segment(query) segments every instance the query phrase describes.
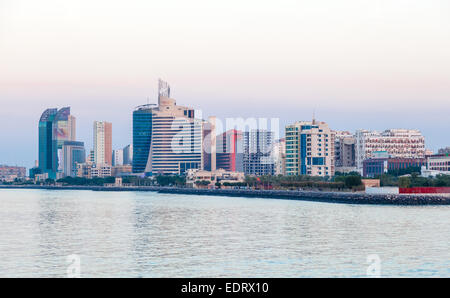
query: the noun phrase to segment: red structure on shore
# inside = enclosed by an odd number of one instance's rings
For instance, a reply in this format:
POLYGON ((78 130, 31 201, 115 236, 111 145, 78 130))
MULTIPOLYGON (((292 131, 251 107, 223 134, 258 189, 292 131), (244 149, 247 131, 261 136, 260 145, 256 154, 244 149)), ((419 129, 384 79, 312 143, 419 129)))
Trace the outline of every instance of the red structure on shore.
POLYGON ((399 188, 399 193, 402 194, 427 194, 445 193, 450 194, 450 187, 413 187, 409 188, 399 188))

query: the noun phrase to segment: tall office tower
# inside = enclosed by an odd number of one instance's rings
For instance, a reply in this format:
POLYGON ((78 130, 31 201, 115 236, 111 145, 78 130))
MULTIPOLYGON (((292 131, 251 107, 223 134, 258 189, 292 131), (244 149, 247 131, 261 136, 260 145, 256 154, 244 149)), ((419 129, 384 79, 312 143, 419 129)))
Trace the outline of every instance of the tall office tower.
POLYGON ((94 121, 93 129, 94 143, 94 162, 99 165, 103 165, 106 164, 112 166, 112 124, 108 122, 102 121, 103 122, 98 121, 94 121))
POLYGON ((150 159, 150 153, 152 134, 153 114, 152 110, 155 105, 153 103, 148 105, 143 105, 136 108, 133 112, 133 149, 132 172, 135 173, 143 173, 148 172, 149 166, 147 165, 150 159))
POLYGON ((77 173, 77 164, 85 163, 85 150, 83 142, 71 141, 65 141, 62 147, 61 170, 63 177, 70 176, 75 177, 77 173))
POLYGON ((176 101, 170 97, 170 87, 166 82, 159 80, 158 106, 146 105, 137 107, 133 113, 133 173, 145 173, 146 175, 171 174, 183 174, 188 168, 202 168, 202 121, 194 118, 194 110, 189 108, 176 105, 176 101))
POLYGON ((272 151, 272 157, 274 161, 275 165, 275 175, 285 175, 286 150, 286 144, 285 137, 274 142, 274 145, 272 151))
POLYGON ((328 176, 334 176, 335 172, 334 151, 335 147, 335 134, 328 126, 325 122, 318 122, 314 121, 302 121, 286 126, 286 175, 297 175, 328 176))
POLYGON ((340 172, 345 172, 353 170, 356 170, 355 149, 356 140, 354 136, 350 132, 346 131, 335 131, 335 171, 340 172))
POLYGON ((53 157, 53 121, 55 116, 57 112, 57 109, 47 109, 42 113, 39 123, 39 162, 38 160, 39 167, 42 171, 42 173, 49 173, 49 176, 56 176, 57 166, 53 157))
POLYGON ((62 156, 62 147, 65 141, 74 141, 76 136, 75 118, 70 113, 70 107, 66 107, 59 110, 57 109, 47 109, 41 116, 39 123, 39 167, 42 171, 42 173, 47 173, 49 178, 56 179, 58 171, 62 170, 61 162, 62 156))
POLYGON ((252 130, 244 132, 243 144, 243 161, 244 173, 248 175, 255 175, 259 176, 266 175, 274 175, 275 166, 271 151, 273 146, 274 138, 274 132, 266 130, 252 130))
POLYGON ((382 132, 363 130, 358 130, 355 135, 356 141, 356 164, 358 171, 362 172, 364 160, 374 157, 374 153, 382 151, 386 152, 390 157, 407 158, 425 158, 425 139, 419 130, 399 129, 389 129, 382 132))
POLYGON ((202 122, 203 128, 202 136, 203 140, 202 145, 202 150, 203 170, 208 171, 216 171, 216 117, 208 117, 208 121, 202 122))
POLYGON ((122 149, 116 149, 118 150, 113 150, 113 166, 120 166, 124 164, 123 159, 124 161, 124 154, 122 149))
POLYGON ((122 149, 123 151, 123 164, 126 165, 132 165, 133 155, 133 145, 127 145, 122 149))
POLYGON ((243 159, 243 132, 235 129, 232 129, 217 136, 216 141, 216 146, 217 150, 216 157, 216 165, 217 169, 224 169, 230 172, 244 172, 243 159))

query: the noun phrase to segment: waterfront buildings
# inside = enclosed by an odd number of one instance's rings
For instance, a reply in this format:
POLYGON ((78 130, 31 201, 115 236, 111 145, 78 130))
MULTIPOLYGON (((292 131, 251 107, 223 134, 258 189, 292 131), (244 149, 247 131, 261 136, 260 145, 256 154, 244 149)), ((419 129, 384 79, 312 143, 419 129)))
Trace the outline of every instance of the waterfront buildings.
POLYGON ((119 166, 124 164, 124 153, 122 149, 116 149, 118 150, 113 150, 113 154, 112 158, 113 160, 112 165, 115 166, 119 166))
POLYGON ((212 171, 208 171, 197 169, 189 169, 186 173, 186 186, 194 188, 215 188, 215 183, 220 183, 222 188, 227 188, 226 183, 243 183, 245 180, 245 174, 241 172, 233 172, 227 171, 223 169, 219 169, 212 171))
POLYGON ((62 152, 61 163, 59 168, 59 172, 62 173, 62 177, 70 176, 75 177, 77 172, 76 164, 81 163, 85 163, 85 150, 83 142, 71 141, 65 141, 62 146, 62 152))
POLYGON ((248 175, 254 175, 258 176, 267 175, 274 175, 275 166, 271 151, 274 143, 274 131, 252 129, 254 130, 246 131, 243 134, 243 161, 244 173, 248 175))
POLYGON ((136 108, 133 112, 133 152, 132 169, 133 173, 143 173, 150 169, 147 166, 148 162, 149 164, 152 133, 152 119, 153 114, 152 110, 155 105, 143 105, 136 108))
POLYGON ((354 136, 350 132, 346 131, 335 131, 335 172, 339 172, 346 173, 356 171, 356 156, 355 152, 356 140, 354 136))
POLYGON ((448 154, 450 154, 450 147, 446 147, 446 148, 439 149, 438 152, 439 155, 448 154))
POLYGON ((402 171, 409 170, 415 170, 419 173, 421 168, 426 165, 426 158, 371 158, 363 161, 363 177, 375 177, 387 173, 392 173, 398 175, 403 175, 402 171))
POLYGON ((334 176, 335 172, 334 149, 335 151, 335 134, 328 126, 325 122, 318 122, 314 121, 302 121, 286 126, 286 175, 297 175, 328 176, 334 176))
POLYGON ((111 176, 115 177, 128 176, 132 174, 132 166, 130 165, 118 165, 111 168, 111 176))
POLYGON ((223 169, 230 172, 244 172, 243 157, 243 135, 242 131, 232 129, 221 134, 216 137, 216 169, 223 169))
POLYGON ((275 168, 274 173, 276 175, 283 175, 283 177, 286 173, 285 169, 286 167, 286 142, 285 138, 283 138, 276 141, 275 142, 273 146, 272 153, 272 157, 274 161, 275 168))
POLYGON ((194 118, 194 110, 190 108, 176 105, 176 101, 170 97, 170 88, 168 84, 160 80, 159 83, 158 106, 146 105, 137 107, 133 113, 133 173, 140 173, 148 175, 161 174, 183 174, 188 168, 202 168, 202 121, 194 118))
POLYGON ((444 175, 450 175, 450 156, 449 152, 444 154, 439 154, 428 156, 427 155, 426 167, 422 167, 421 175, 424 177, 434 176, 443 174, 444 175))
POLYGON ((26 174, 26 168, 24 167, 2 165, 1 165, 0 166, 0 181, 8 182, 12 182, 16 179, 21 179, 25 178, 26 174))
POLYGON ((358 130, 355 135, 356 141, 356 165, 359 171, 362 172, 364 160, 372 158, 372 153, 378 151, 387 151, 391 157, 404 158, 425 158, 425 139, 419 130, 399 129, 389 129, 381 133, 374 131, 362 130, 358 130))
POLYGON ((208 117, 208 121, 204 121, 202 124, 202 158, 203 162, 202 169, 208 171, 214 171, 216 168, 217 146, 216 135, 216 117, 208 117))
POLYGON ((123 164, 126 165, 132 165, 133 155, 133 145, 128 145, 123 148, 123 164))
POLYGON ((61 171, 62 145, 63 147, 65 141, 75 141, 76 137, 76 125, 75 118, 70 113, 70 107, 66 107, 59 110, 55 108, 45 110, 39 121, 39 167, 43 173, 47 173, 49 178, 53 179, 57 179, 58 170, 61 171))
POLYGON ((81 177, 90 179, 95 178, 103 178, 112 176, 112 168, 110 165, 106 164, 97 164, 86 163, 82 164, 77 164, 77 177, 81 177))
POLYGON ((112 166, 112 124, 108 122, 104 121, 94 121, 93 129, 94 159, 94 163, 101 165, 106 164, 112 166))

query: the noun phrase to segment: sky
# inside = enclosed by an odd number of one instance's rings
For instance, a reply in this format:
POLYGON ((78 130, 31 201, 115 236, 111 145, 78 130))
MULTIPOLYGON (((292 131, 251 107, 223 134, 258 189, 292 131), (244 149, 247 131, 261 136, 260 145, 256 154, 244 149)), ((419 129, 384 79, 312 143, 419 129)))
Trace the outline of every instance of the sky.
POLYGON ((214 115, 223 119, 227 117, 280 117, 280 126, 300 120, 310 120, 314 110, 317 120, 328 122, 332 129, 339 130, 405 128, 420 129, 426 138, 426 147, 435 150, 450 145, 450 0, 304 0, 252 1, 171 0, 159 1, 137 0, 0 0, 0 164, 33 166, 38 152, 38 121, 45 108, 71 106, 73 115, 77 118, 77 140, 85 142, 87 151, 92 147, 93 120, 113 122, 113 148, 117 149, 131 143, 132 110, 136 105, 157 102, 157 79, 162 78, 170 83, 172 96, 178 104, 202 110, 203 117, 214 115))

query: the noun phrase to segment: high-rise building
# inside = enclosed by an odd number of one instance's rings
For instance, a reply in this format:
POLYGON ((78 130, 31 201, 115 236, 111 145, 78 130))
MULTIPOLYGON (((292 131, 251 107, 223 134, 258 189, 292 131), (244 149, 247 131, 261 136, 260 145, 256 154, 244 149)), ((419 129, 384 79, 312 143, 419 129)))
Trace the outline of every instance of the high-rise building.
POLYGON ((216 137, 216 169, 223 169, 230 172, 244 172, 243 158, 243 154, 244 150, 243 145, 243 134, 241 130, 231 129, 221 134, 216 137))
POLYGON ((40 119, 39 124, 39 167, 42 171, 44 173, 48 174, 48 177, 53 179, 57 178, 57 173, 62 170, 61 164, 62 154, 62 148, 65 141, 75 141, 76 135, 75 117, 70 114, 70 107, 66 107, 59 110, 55 108, 45 110, 40 119))
POLYGON ((137 107, 133 113, 133 173, 145 173, 146 175, 169 174, 183 174, 188 168, 202 168, 202 121, 195 118, 193 109, 176 105, 176 101, 170 97, 170 88, 168 84, 160 80, 159 83, 158 106, 148 105, 137 107))
POLYGON ((93 126, 94 146, 94 162, 99 165, 106 164, 112 166, 112 124, 108 122, 102 121, 95 121, 93 126))
POLYGON ((123 164, 126 165, 132 165, 133 155, 133 145, 128 145, 123 148, 123 164))
POLYGON ((325 122, 318 122, 314 121, 302 121, 286 126, 286 175, 295 175, 330 176, 334 176, 335 172, 334 151, 335 147, 335 134, 328 126, 325 122))
POLYGON ((363 161, 373 157, 374 152, 386 151, 390 157, 397 158, 425 158, 425 139, 419 130, 399 129, 390 129, 380 133, 376 131, 360 130, 356 131, 355 137, 356 139, 356 165, 359 171, 362 172, 363 166, 363 161))
POLYGON ((217 157, 216 153, 217 149, 216 140, 216 118, 212 116, 208 120, 202 123, 202 148, 203 164, 202 169, 206 171, 215 171, 217 162, 216 161, 216 157, 217 157))
POLYGON ((150 104, 137 107, 133 112, 133 152, 132 169, 133 173, 145 173, 148 168, 147 165, 149 161, 152 135, 153 114, 152 109, 156 105, 150 104))
POLYGON ((113 166, 120 166, 124 164, 123 159, 124 161, 124 153, 122 149, 116 149, 118 150, 113 150, 113 166))
POLYGON ((274 161, 275 165, 275 175, 286 175, 286 170, 285 172, 286 164, 286 142, 285 138, 281 138, 283 139, 276 140, 273 147, 272 152, 272 157, 274 161))
POLYGON ((62 148, 62 155, 60 168, 62 173, 64 177, 69 176, 75 177, 77 173, 77 164, 85 163, 85 151, 83 142, 71 141, 64 141, 62 148))
POLYGON ((267 175, 274 175, 275 166, 271 151, 273 146, 274 138, 274 131, 252 129, 254 130, 246 131, 243 134, 244 138, 243 139, 243 161, 244 173, 248 175, 254 175, 258 176, 267 175))
POLYGON ((355 151, 355 147, 356 141, 354 136, 350 132, 346 131, 335 131, 335 172, 347 172, 356 170, 355 151))

